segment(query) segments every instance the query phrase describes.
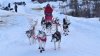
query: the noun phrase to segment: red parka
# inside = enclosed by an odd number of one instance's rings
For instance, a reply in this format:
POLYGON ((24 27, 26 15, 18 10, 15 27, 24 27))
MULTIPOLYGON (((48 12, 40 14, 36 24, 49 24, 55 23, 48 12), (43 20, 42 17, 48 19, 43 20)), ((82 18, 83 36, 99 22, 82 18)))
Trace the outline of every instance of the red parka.
POLYGON ((46 23, 48 21, 52 21, 52 16, 53 18, 52 14, 53 10, 48 3, 47 6, 46 6, 44 11, 46 23))

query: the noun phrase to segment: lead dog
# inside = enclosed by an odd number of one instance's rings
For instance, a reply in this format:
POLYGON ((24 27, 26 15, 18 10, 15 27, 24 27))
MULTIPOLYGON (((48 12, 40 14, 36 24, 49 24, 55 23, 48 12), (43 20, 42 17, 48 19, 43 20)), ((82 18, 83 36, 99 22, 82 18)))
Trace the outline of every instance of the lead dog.
POLYGON ((54 50, 56 50, 56 42, 58 42, 58 48, 60 48, 61 38, 61 33, 58 31, 56 31, 53 35, 52 33, 52 37, 51 42, 54 42, 54 50))
POLYGON ((26 34, 30 42, 30 46, 33 42, 34 44, 36 41, 35 30, 34 32, 35 27, 33 27, 33 29, 28 30, 27 29, 26 34))
POLYGON ((35 43, 36 42, 36 38, 37 38, 35 35, 35 28, 38 22, 39 21, 33 21, 36 23, 33 24, 32 29, 27 30, 26 33, 27 36, 30 42, 30 44, 31 46, 31 43, 35 43))
POLYGON ((38 33, 37 37, 39 44, 40 53, 42 53, 42 51, 45 51, 45 45, 47 40, 46 33, 42 31, 38 31, 40 32, 38 33))

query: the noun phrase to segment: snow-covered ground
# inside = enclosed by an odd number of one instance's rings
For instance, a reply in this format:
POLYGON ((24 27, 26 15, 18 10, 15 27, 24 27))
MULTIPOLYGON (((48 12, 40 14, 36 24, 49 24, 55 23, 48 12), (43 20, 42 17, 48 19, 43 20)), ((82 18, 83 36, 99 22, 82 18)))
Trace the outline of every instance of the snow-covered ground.
MULTIPOLYGON (((54 46, 52 42, 50 42, 51 38, 51 36, 48 36, 47 39, 48 39, 46 44, 46 48, 45 52, 41 53, 39 52, 38 47, 38 42, 35 43, 37 44, 29 45, 29 41, 25 33, 26 30, 30 29, 30 27, 34 22, 34 21, 38 20, 38 23, 36 27, 36 32, 41 29, 40 22, 41 18, 44 16, 43 11, 40 11, 36 10, 38 11, 31 10, 31 7, 35 5, 31 3, 26 3, 28 4, 24 7, 25 6, 19 6, 18 9, 18 13, 10 12, 8 12, 0 10, 0 16, 4 16, 9 15, 8 17, 2 17, 5 18, 9 19, 7 25, 1 26, 0 27, 0 56, 100 56, 100 33, 99 35, 100 31, 100 23, 97 18, 85 19, 87 18, 81 18, 69 16, 67 16, 71 23, 71 26, 70 24, 69 29, 70 31, 68 36, 64 36, 63 33, 62 29, 63 28, 59 27, 59 31, 62 33, 61 48, 56 50, 54 50, 54 46), (27 5, 31 4, 30 5, 30 6, 27 5)), ((66 15, 59 14, 59 10, 58 9, 54 9, 53 15, 54 17, 58 17, 60 19, 60 23, 62 24, 62 20, 65 16, 66 15)), ((44 4, 43 5, 44 7, 44 4)))

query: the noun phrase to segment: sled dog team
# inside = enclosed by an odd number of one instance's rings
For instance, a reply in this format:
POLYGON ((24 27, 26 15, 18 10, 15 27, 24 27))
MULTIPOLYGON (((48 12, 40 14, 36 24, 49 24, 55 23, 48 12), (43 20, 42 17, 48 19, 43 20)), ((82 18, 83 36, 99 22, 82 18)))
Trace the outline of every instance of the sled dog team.
MULTIPOLYGON (((44 50, 45 52, 45 46, 47 39, 48 34, 47 36, 46 34, 43 30, 39 30, 37 36, 35 33, 35 27, 37 24, 37 22, 35 22, 35 24, 32 28, 32 29, 26 31, 26 34, 30 42, 30 46, 33 42, 34 44, 37 40, 39 44, 38 50, 39 48, 40 52, 41 54, 44 50), (31 41, 32 39, 32 43, 31 41)), ((60 48, 61 38, 61 34, 56 27, 56 31, 52 34, 52 37, 51 42, 54 42, 54 50, 56 50, 56 43, 58 43, 58 48, 60 48)), ((44 21, 42 17, 41 23, 41 26, 45 29, 46 29, 50 28, 49 30, 51 31, 52 27, 51 27, 52 25, 53 24, 57 24, 55 25, 59 24, 60 26, 59 21, 60 20, 56 19, 52 22, 48 23, 45 22, 45 19, 44 21), (45 26, 45 27, 44 28, 44 26, 45 26)), ((68 35, 69 29, 68 31, 68 27, 70 24, 64 17, 63 22, 63 29, 64 33, 63 33, 65 36, 68 35)))

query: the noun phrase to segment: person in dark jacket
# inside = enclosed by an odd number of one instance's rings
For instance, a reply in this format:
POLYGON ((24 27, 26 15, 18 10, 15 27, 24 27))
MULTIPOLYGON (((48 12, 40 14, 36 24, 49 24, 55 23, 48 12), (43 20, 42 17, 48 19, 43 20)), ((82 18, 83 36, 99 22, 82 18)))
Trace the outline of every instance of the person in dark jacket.
POLYGON ((11 6, 9 2, 8 6, 10 9, 11 6))
POLYGON ((18 7, 16 3, 15 5, 14 9, 15 7, 15 12, 17 12, 17 9, 18 7))

